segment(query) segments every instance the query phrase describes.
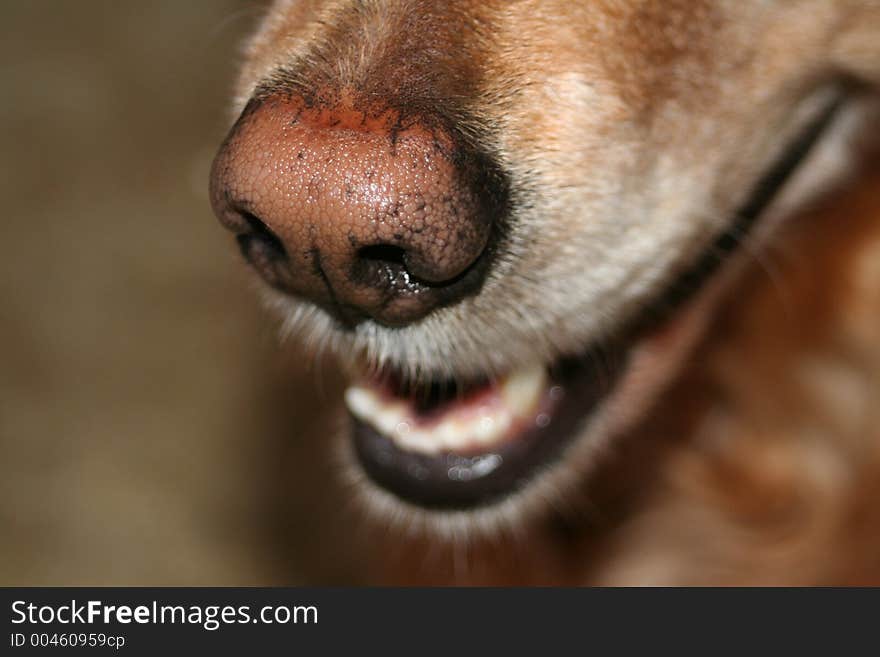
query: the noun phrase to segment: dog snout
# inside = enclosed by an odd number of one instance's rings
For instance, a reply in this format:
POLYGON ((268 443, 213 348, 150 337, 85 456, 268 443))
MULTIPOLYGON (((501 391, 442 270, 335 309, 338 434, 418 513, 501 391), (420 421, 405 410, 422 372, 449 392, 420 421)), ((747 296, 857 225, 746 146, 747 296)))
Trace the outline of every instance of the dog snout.
POLYGON ((245 256, 271 285, 314 302, 350 326, 367 317, 390 327, 412 323, 439 307, 460 300, 478 289, 486 273, 489 247, 503 202, 503 187, 489 165, 471 149, 462 146, 438 121, 418 116, 404 118, 401 112, 376 106, 361 109, 338 99, 317 103, 284 95, 252 102, 237 123, 214 162, 211 184, 212 205, 220 221, 235 233, 245 256))

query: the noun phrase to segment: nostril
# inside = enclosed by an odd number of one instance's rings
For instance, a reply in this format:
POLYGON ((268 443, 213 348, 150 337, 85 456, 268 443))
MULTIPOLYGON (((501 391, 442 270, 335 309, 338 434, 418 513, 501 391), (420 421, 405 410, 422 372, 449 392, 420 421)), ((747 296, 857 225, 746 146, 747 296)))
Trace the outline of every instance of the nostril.
POLYGON ((239 210, 239 214, 247 224, 248 230, 237 235, 236 237, 239 247, 246 259, 253 261, 253 248, 259 248, 263 255, 274 260, 287 259, 287 253, 282 241, 263 221, 253 214, 247 211, 239 210))
POLYGON ((401 247, 389 244, 380 244, 361 247, 358 252, 358 257, 363 260, 385 265, 396 265, 405 268, 405 250, 401 247))
POLYGON ((466 268, 460 273, 448 279, 438 278, 430 279, 421 276, 413 270, 413 253, 404 247, 391 244, 378 244, 361 247, 357 250, 350 276, 362 284, 392 288, 398 292, 415 292, 430 289, 452 292, 463 287, 462 283, 466 283, 473 275, 481 272, 485 263, 485 250, 466 268))
POLYGON ((409 274, 406 262, 406 252, 404 248, 389 244, 379 244, 362 247, 357 250, 351 273, 352 279, 369 286, 395 290, 399 292, 417 287, 416 283, 409 274))

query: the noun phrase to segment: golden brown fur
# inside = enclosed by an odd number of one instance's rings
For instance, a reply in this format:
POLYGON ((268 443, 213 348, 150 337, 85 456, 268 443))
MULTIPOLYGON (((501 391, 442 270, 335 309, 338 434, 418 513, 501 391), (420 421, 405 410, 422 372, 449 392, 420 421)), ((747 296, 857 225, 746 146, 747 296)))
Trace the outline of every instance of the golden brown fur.
POLYGON ((376 361, 424 372, 467 375, 577 350, 643 305, 717 234, 760 174, 811 116, 829 88, 848 89, 847 120, 769 213, 760 231, 747 239, 740 257, 692 303, 677 327, 644 348, 643 360, 585 433, 599 448, 579 446, 566 463, 501 511, 438 522, 386 501, 371 506, 372 519, 354 549, 367 560, 370 580, 381 583, 820 584, 880 583, 880 297, 880 158, 870 139, 877 131, 876 86, 880 80, 880 6, 877 2, 804 0, 787 2, 566 2, 554 0, 472 2, 278 1, 249 47, 239 87, 237 108, 262 87, 337 88, 418 108, 439 105, 510 172, 515 207, 509 248, 480 295, 395 334, 380 330, 339 337, 318 314, 298 312, 294 327, 314 345, 353 347, 376 361))

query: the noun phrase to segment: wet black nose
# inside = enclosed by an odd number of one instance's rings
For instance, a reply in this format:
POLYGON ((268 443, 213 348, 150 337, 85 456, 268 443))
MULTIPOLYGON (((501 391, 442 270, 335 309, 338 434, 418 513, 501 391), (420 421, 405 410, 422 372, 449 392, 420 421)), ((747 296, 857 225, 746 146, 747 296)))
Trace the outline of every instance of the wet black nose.
POLYGON ((357 110, 343 103, 330 107, 309 107, 301 98, 271 97, 247 108, 215 160, 211 182, 213 207, 221 222, 235 232, 247 258, 270 284, 315 302, 348 324, 367 318, 389 326, 401 326, 418 320, 437 308, 457 301, 478 290, 486 274, 499 217, 506 207, 506 191, 496 167, 451 136, 438 122, 418 117, 402 123, 399 113, 389 109, 357 110))

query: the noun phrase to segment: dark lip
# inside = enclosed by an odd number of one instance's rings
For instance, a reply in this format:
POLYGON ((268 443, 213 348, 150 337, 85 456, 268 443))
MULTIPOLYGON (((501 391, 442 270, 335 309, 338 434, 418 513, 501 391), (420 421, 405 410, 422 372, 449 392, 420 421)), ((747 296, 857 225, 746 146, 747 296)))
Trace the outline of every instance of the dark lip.
POLYGON ((428 509, 447 510, 468 510, 495 503, 528 485, 540 471, 559 459, 597 406, 612 391, 628 363, 630 348, 642 336, 661 325, 687 302, 737 249, 744 235, 749 233, 782 188, 830 126, 844 101, 843 93, 838 95, 806 126, 758 182, 727 228, 714 243, 634 318, 622 324, 619 335, 628 337, 615 344, 594 345, 581 356, 562 359, 550 368, 551 379, 565 391, 564 397, 552 410, 547 427, 531 427, 492 451, 470 455, 452 453, 425 455, 403 450, 368 425, 352 417, 352 438, 355 452, 366 474, 377 484, 405 501, 428 509))
POLYGON ((405 450, 367 424, 352 416, 352 435, 355 451, 364 470, 373 481, 406 501, 430 509, 460 510, 487 505, 497 501, 526 484, 533 474, 532 464, 552 463, 577 432, 580 422, 613 388, 620 374, 625 368, 621 352, 606 348, 601 353, 560 360, 550 370, 551 385, 559 388, 563 395, 548 410, 549 424, 542 427, 534 425, 490 450, 476 454, 448 453, 429 455, 405 450), (597 368, 602 368, 602 375, 597 375, 597 368))

